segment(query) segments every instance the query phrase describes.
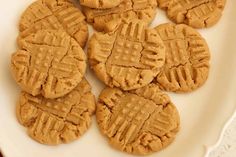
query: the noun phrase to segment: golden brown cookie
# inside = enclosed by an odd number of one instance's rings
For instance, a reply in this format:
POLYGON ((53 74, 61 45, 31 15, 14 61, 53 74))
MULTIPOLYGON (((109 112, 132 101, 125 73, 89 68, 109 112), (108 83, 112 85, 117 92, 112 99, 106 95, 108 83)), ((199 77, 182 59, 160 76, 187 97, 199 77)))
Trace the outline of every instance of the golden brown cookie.
POLYGON ((170 100, 168 96, 160 90, 157 86, 153 84, 149 84, 149 85, 139 89, 127 92, 125 92, 117 88, 107 88, 103 90, 99 97, 96 114, 98 124, 101 131, 108 139, 111 145, 117 149, 128 153, 137 154, 141 155, 148 154, 158 151, 164 148, 170 144, 174 140, 176 135, 179 130, 179 123, 180 123, 178 111, 170 100))
POLYGON ((82 79, 84 75, 86 67, 86 57, 82 49, 78 43, 71 37, 67 33, 62 30, 40 30, 24 38, 19 41, 20 50, 19 50, 12 55, 11 62, 11 68, 14 78, 23 90, 35 96, 36 95, 41 94, 47 98, 54 98, 63 96, 68 93, 74 88, 75 88, 82 79))
POLYGON ((152 21, 156 13, 156 10, 157 4, 156 0, 123 0, 118 6, 110 9, 92 9, 87 7, 83 7, 83 12, 84 12, 88 22, 92 24, 95 29, 99 31, 104 31, 106 32, 114 30, 120 23, 122 20, 126 20, 139 19, 148 24, 152 21))
POLYGON ((217 23, 219 20, 222 14, 222 12, 224 8, 226 0, 157 0, 160 7, 165 9, 167 10, 167 14, 170 19, 177 23, 184 23, 191 26, 195 28, 200 28, 209 27, 217 23))
POLYGON ((106 84, 111 87, 118 87, 127 90, 136 89, 146 85, 151 82, 154 78, 159 72, 161 67, 164 65, 165 53, 165 49, 164 45, 157 32, 153 29, 148 29, 144 23, 138 20, 134 20, 127 23, 122 23, 119 28, 115 31, 111 33, 95 33, 91 38, 89 42, 88 49, 88 55, 91 67, 95 72, 98 78, 106 84))
POLYGON ((163 89, 167 91, 178 92, 189 92, 199 87, 204 84, 208 77, 209 69, 209 64, 210 54, 207 43, 201 35, 194 29, 186 25, 182 24, 177 25, 168 23, 160 25, 155 28, 164 42, 166 49, 166 55, 165 64, 155 80, 159 85, 163 89))
POLYGON ((37 1, 31 4, 24 12, 21 17, 19 26, 20 28, 20 34, 19 38, 24 38, 24 37, 29 35, 29 34, 37 32, 38 30, 47 29, 56 29, 54 30, 63 29, 79 43, 82 48, 84 47, 88 38, 88 29, 87 24, 86 24, 84 15, 81 12, 76 6, 68 0, 37 0, 37 1))
POLYGON ((124 0, 80 0, 80 4, 83 6, 89 7, 90 8, 103 9, 112 8, 117 6, 124 0))
POLYGON ((91 92, 91 88, 88 82, 84 78, 76 88, 66 95, 60 98, 54 99, 47 99, 40 95, 38 96, 33 96, 24 92, 21 93, 19 102, 17 106, 17 117, 20 123, 27 128, 29 136, 35 140, 39 142, 44 144, 55 145, 63 143, 67 143, 77 139, 85 133, 88 129, 91 123, 91 117, 95 110, 95 100, 94 96, 91 92))

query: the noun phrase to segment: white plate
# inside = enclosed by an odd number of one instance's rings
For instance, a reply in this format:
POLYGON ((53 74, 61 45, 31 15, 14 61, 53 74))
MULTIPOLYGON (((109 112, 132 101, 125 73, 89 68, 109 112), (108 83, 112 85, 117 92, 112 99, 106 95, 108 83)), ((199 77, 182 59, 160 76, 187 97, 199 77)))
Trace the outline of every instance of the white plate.
MULTIPOLYGON (((152 154, 151 157, 203 157, 207 146, 214 144, 217 140, 226 121, 230 118, 234 111, 236 106, 236 67, 236 15, 236 0, 228 0, 223 16, 218 24, 211 28, 200 30, 201 34, 206 38, 210 48, 212 57, 211 62, 210 77, 204 86, 196 91, 189 94, 170 94, 173 101, 176 105, 181 115, 181 129, 175 141, 167 148, 160 152, 152 154)), ((78 140, 69 144, 57 146, 48 146, 37 143, 27 136, 25 128, 17 122, 15 114, 15 103, 18 99, 19 89, 12 78, 9 69, 10 56, 16 49, 16 39, 18 32, 18 21, 22 12, 32 1, 28 0, 0 0, 0 83, 0 148, 7 157, 70 157, 74 156, 103 157, 125 157, 130 155, 117 151, 111 148, 103 136, 99 132, 94 119, 91 129, 83 136, 78 140)), ((97 80, 89 69, 86 76, 92 85, 94 92, 97 96, 104 85, 97 80)), ((165 15, 162 11, 158 10, 158 13, 152 26, 168 21, 165 15)))

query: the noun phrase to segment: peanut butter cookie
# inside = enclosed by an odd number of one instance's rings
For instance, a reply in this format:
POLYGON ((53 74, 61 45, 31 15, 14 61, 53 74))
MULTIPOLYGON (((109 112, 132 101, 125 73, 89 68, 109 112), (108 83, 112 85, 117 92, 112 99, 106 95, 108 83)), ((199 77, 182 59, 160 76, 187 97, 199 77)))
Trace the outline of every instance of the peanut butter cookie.
POLYGON ((40 30, 24 38, 19 41, 20 50, 19 50, 12 55, 11 61, 11 65, 12 73, 15 79, 22 89, 27 92, 35 96, 41 94, 47 98, 55 98, 63 96, 68 93, 75 88, 82 79, 84 75, 86 67, 86 57, 82 49, 78 43, 71 37, 67 33, 62 30, 40 30))
POLYGON ((81 12, 76 6, 68 0, 37 0, 37 1, 31 4, 24 12, 21 17, 19 26, 20 28, 20 34, 19 38, 24 38, 24 37, 29 35, 29 34, 37 32, 38 30, 47 29, 56 29, 54 30, 63 29, 79 43, 82 48, 84 47, 88 38, 88 29, 87 24, 86 24, 84 15, 81 12))
POLYGON ((106 31, 104 32, 112 31, 118 27, 122 20, 126 20, 139 19, 148 24, 152 21, 156 13, 156 10, 157 4, 156 0, 123 0, 118 6, 110 9, 93 9, 86 7, 82 7, 88 22, 92 24, 95 29, 99 31, 106 31))
POLYGON ((95 72, 98 78, 106 84, 111 87, 118 87, 124 90, 136 89, 146 85, 150 83, 159 72, 165 61, 165 47, 156 30, 152 29, 148 29, 144 23, 135 19, 130 22, 126 23, 122 23, 119 28, 115 31, 111 33, 95 33, 91 38, 89 42, 88 51, 88 55, 91 67, 95 72))
POLYGON ((94 96, 91 92, 91 88, 88 82, 84 78, 76 88, 66 95, 60 98, 54 99, 47 99, 40 95, 38 96, 33 96, 24 92, 21 93, 19 102, 17 106, 17 117, 20 123, 27 128, 29 136, 35 140, 41 143, 51 145, 55 145, 63 143, 67 143, 77 139, 85 133, 88 129, 91 123, 91 117, 95 111, 95 100, 94 96))
POLYGON ((167 91, 178 92, 189 92, 199 87, 204 84, 208 77, 209 69, 209 64, 210 54, 207 43, 199 33, 194 29, 186 25, 182 24, 177 25, 168 23, 160 25, 155 28, 164 42, 166 49, 166 55, 165 64, 155 80, 159 85, 163 89, 167 91))
POLYGON ((96 114, 98 124, 101 131, 108 139, 111 145, 115 148, 122 151, 134 154, 143 155, 152 153, 160 150, 166 147, 174 140, 176 135, 179 130, 179 123, 180 123, 178 111, 170 100, 168 96, 161 91, 156 85, 150 84, 149 85, 139 89, 127 92, 125 92, 117 88, 107 88, 103 90, 99 97, 96 114))
POLYGON ((172 20, 177 23, 184 23, 191 26, 195 28, 200 28, 209 27, 217 23, 219 20, 222 14, 222 12, 224 8, 226 0, 157 0, 160 7, 166 9, 167 11, 167 16, 172 20))

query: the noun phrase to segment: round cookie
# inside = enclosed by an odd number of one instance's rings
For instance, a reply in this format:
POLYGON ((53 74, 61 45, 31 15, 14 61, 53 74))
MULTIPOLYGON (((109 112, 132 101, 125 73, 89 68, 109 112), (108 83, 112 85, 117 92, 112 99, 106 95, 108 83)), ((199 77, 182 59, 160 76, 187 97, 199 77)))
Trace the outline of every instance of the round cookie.
POLYGON ((86 57, 82 49, 78 43, 71 37, 67 33, 62 30, 40 30, 24 38, 19 41, 20 50, 19 50, 12 55, 11 62, 11 70, 15 80, 20 86, 23 90, 35 96, 41 94, 47 98, 53 98, 60 97, 70 92, 74 88, 75 88, 82 79, 85 73, 86 67, 86 57))
POLYGON ((122 151, 134 154, 142 155, 149 154, 154 152, 159 151, 171 144, 179 130, 179 125, 180 121, 178 111, 172 103, 167 95, 161 91, 157 86, 153 84, 149 84, 149 85, 139 89, 131 91, 125 92, 117 88, 107 88, 103 90, 99 97, 99 100, 97 105, 96 116, 99 127, 101 131, 108 139, 110 144, 115 148, 122 151))
POLYGON ((157 4, 156 0, 123 0, 118 6, 113 8, 107 9, 94 9, 86 7, 83 7, 83 12, 85 13, 86 19, 88 22, 92 24, 95 29, 99 31, 103 31, 107 32, 112 31, 118 27, 122 20, 126 20, 139 19, 148 24, 152 21, 156 13, 156 10, 157 4))
POLYGON ((104 9, 112 8, 117 6, 123 1, 121 0, 80 0, 80 4, 83 6, 89 7, 89 8, 104 9))
POLYGON ((85 133, 88 129, 91 124, 91 117, 95 111, 95 97, 91 92, 91 88, 88 82, 84 78, 76 88, 72 90, 69 94, 57 99, 47 99, 40 95, 38 96, 33 96, 24 92, 21 93, 19 102, 17 105, 17 117, 20 123, 27 128, 29 136, 35 140, 43 144, 54 145, 63 143, 67 143, 77 139, 85 133))
POLYGON ((165 64, 155 80, 161 88, 167 91, 178 92, 189 92, 199 87, 204 84, 208 77, 209 70, 209 66, 210 54, 207 43, 199 33, 194 29, 186 25, 182 24, 175 25, 175 24, 166 23, 158 26, 155 28, 164 42, 166 49, 166 55, 165 64))
POLYGON ((144 23, 137 20, 133 20, 133 21, 121 24, 118 29, 111 33, 95 33, 91 38, 89 42, 88 49, 88 54, 89 60, 91 67, 95 72, 98 78, 106 84, 111 87, 118 87, 124 90, 136 89, 146 85, 150 83, 159 72, 165 61, 165 49, 164 45, 157 32, 153 29, 148 29, 144 23))
POLYGON ((217 23, 219 20, 222 14, 222 12, 224 8, 226 0, 187 0, 189 1, 183 0, 157 0, 159 4, 160 7, 166 9, 167 11, 167 16, 172 20, 177 23, 184 23, 195 28, 200 28, 209 27, 217 23))
POLYGON ((38 1, 32 3, 24 12, 21 17, 19 26, 20 30, 20 34, 19 38, 24 38, 24 37, 29 35, 29 34, 37 32, 38 30, 47 29, 56 29, 54 30, 63 29, 79 43, 82 48, 84 47, 87 41, 88 37, 88 27, 85 21, 85 17, 84 16, 78 8, 72 3, 68 0, 36 0, 38 1))

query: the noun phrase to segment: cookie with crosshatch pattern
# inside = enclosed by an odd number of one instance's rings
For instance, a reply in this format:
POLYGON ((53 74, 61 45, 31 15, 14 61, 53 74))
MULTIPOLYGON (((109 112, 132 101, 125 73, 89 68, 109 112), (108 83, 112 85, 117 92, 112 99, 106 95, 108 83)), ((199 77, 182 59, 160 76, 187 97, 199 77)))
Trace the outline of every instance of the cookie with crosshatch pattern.
POLYGON ((41 143, 51 145, 55 145, 63 143, 67 143, 77 139, 85 133, 88 129, 91 124, 91 117, 95 111, 95 98, 91 91, 91 87, 85 78, 71 92, 64 96, 56 99, 46 99, 41 95, 37 96, 33 96, 25 92, 21 92, 19 102, 17 105, 17 117, 20 123, 27 128, 29 136, 35 140, 41 143))
POLYGON ((156 14, 157 3, 156 0, 123 0, 118 6, 108 9, 94 9, 86 7, 83 7, 82 9, 86 17, 86 20, 93 25, 94 29, 98 31, 103 31, 107 32, 115 30, 118 27, 122 20, 129 20, 138 19, 148 24, 153 20, 156 14))
POLYGON ((165 63, 161 71, 154 80, 161 88, 167 91, 178 92, 189 92, 193 90, 198 88, 204 84, 208 77, 209 71, 209 66, 210 54, 208 46, 204 38, 194 29, 184 24, 179 24, 175 25, 175 24, 166 23, 158 26, 155 28, 163 41, 165 45, 166 49, 166 56, 165 63))
POLYGON ((133 154, 143 155, 150 154, 154 152, 159 151, 171 144, 180 128, 180 120, 178 112, 176 108, 168 96, 160 90, 157 86, 153 84, 149 84, 148 86, 143 87, 136 90, 128 91, 123 91, 117 88, 105 88, 101 93, 98 100, 96 114, 97 122, 101 132, 107 137, 110 144, 115 148, 119 150, 133 154))
POLYGON ((94 71, 98 78, 106 84, 111 87, 118 87, 124 90, 128 90, 135 89, 142 87, 150 83, 159 72, 165 61, 165 47, 156 30, 147 28, 146 24, 141 21, 137 20, 133 20, 131 21, 122 23, 118 29, 111 33, 103 33, 99 32, 94 34, 91 38, 89 42, 88 49, 88 56, 91 67, 94 71))
POLYGON ((35 96, 41 94, 47 98, 55 98, 63 96, 68 93, 75 88, 82 79, 85 73, 86 67, 86 57, 83 50, 77 42, 65 32, 62 30, 40 30, 35 33, 28 36, 20 40, 19 39, 19 43, 20 49, 13 54, 11 60, 11 70, 14 78, 23 90, 35 96))
POLYGON ((167 16, 172 20, 177 23, 184 23, 195 28, 200 28, 209 27, 217 23, 222 15, 223 10, 226 2, 226 0, 157 0, 159 6, 167 11, 167 16))
POLYGON ((78 0, 80 1, 80 5, 85 6, 91 8, 102 9, 106 9, 115 7, 119 5, 123 0, 78 0))
POLYGON ((43 29, 56 29, 54 30, 62 29, 66 32, 78 42, 82 48, 84 47, 87 41, 88 37, 88 29, 86 21, 85 23, 85 18, 84 16, 78 8, 69 0, 38 0, 34 2, 24 11, 24 12, 21 17, 19 25, 20 31, 19 39, 20 37, 20 39, 31 34, 43 29))

